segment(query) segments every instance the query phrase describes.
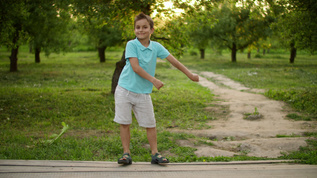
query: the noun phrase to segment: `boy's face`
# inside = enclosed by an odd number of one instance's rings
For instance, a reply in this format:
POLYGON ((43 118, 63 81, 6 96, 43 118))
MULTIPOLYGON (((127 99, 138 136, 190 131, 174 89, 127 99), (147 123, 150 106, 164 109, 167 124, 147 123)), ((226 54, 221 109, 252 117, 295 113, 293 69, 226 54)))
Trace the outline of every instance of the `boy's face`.
POLYGON ((134 31, 135 29, 135 34, 139 40, 149 40, 151 35, 154 31, 154 28, 151 28, 149 23, 146 19, 142 19, 140 20, 139 20, 135 22, 135 26, 134 31))

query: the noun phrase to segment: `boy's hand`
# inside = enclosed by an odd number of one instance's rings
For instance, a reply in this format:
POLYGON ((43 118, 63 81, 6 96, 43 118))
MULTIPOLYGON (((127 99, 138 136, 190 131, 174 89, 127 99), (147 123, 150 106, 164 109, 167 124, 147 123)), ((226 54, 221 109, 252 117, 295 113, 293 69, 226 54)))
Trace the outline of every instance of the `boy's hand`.
POLYGON ((199 82, 199 76, 196 74, 191 74, 191 76, 189 77, 192 81, 197 82, 199 82))
POLYGON ((153 84, 158 90, 162 87, 164 86, 163 82, 159 81, 161 80, 155 79, 153 82, 153 84))

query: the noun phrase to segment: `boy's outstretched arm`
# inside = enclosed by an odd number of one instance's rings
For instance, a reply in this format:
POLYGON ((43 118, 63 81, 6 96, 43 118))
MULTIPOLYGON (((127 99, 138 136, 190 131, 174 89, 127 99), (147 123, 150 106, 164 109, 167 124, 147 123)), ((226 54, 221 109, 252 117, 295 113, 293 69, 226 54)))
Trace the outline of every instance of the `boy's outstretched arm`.
POLYGON ((162 87, 164 86, 163 82, 162 82, 149 74, 141 67, 139 66, 139 62, 137 58, 133 57, 131 58, 129 58, 130 63, 134 72, 141 76, 143 78, 151 82, 158 90, 162 87))
POLYGON ((194 74, 191 72, 181 63, 173 56, 170 54, 166 59, 175 67, 184 73, 187 77, 193 81, 198 82, 199 80, 199 76, 196 74, 194 74))

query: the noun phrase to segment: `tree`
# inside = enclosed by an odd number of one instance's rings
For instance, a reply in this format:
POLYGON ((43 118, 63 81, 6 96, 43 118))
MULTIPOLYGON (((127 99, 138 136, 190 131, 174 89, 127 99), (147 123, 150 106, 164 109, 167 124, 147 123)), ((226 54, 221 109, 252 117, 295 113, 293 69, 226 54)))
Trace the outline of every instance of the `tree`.
POLYGON ((71 39, 71 34, 72 30, 69 28, 72 24, 71 15, 69 11, 69 5, 70 5, 68 1, 61 1, 57 0, 49 1, 35 0, 31 0, 33 1, 28 1, 27 6, 29 12, 29 16, 26 25, 26 30, 30 38, 30 42, 31 48, 35 50, 35 62, 40 64, 40 53, 43 49, 47 56, 52 52, 68 51, 70 47, 71 39))
POLYGON ((11 50, 10 61, 10 72, 14 72, 18 71, 18 65, 17 67, 18 61, 18 51, 19 47, 22 43, 23 40, 25 40, 26 35, 23 28, 26 20, 28 18, 28 14, 26 6, 24 0, 17 0, 13 1, 7 0, 1 0, 0 3, 1 16, 0 17, 1 18, 0 23, 0 43, 5 45, 6 46, 11 50))
POLYGON ((208 46, 210 41, 210 37, 208 33, 212 29, 214 24, 215 24, 215 20, 212 15, 211 12, 200 8, 199 11, 195 11, 189 15, 188 14, 186 22, 187 24, 187 32, 189 36, 192 45, 200 50, 200 58, 203 59, 205 58, 205 50, 207 46, 208 46))
POLYGON ((10 71, 14 72, 18 70, 17 64, 18 58, 18 50, 20 45, 28 41, 35 50, 35 61, 40 63, 40 53, 43 48, 47 56, 52 50, 53 52, 65 51, 68 47, 70 40, 70 31, 66 28, 69 23, 70 17, 68 10, 69 5, 68 1, 61 1, 57 0, 53 1, 33 0, 23 0, 7 1, 5 0, 1 2, 1 38, 0 42, 5 45, 11 50, 10 63, 10 71))
POLYGON ((175 30, 171 31, 170 36, 182 35, 182 38, 177 38, 176 42, 182 41, 182 46, 186 45, 188 46, 192 46, 199 49, 200 53, 200 58, 204 60, 205 54, 205 48, 209 45, 210 39, 208 32, 212 27, 215 22, 214 18, 211 14, 212 8, 213 10, 213 5, 212 1, 206 0, 199 0, 193 2, 189 0, 185 1, 176 0, 172 2, 174 2, 174 6, 184 11, 179 17, 174 20, 178 22, 175 25, 168 27, 175 30))
POLYGON ((217 5, 219 6, 213 10, 213 14, 218 21, 210 31, 209 33, 212 38, 213 42, 220 44, 221 46, 225 46, 231 50, 231 62, 237 62, 236 54, 238 50, 242 50, 246 48, 250 45, 262 38, 266 38, 270 32, 269 24, 272 22, 272 18, 269 15, 263 14, 262 9, 255 5, 254 1, 241 1, 243 6, 237 6, 235 0, 232 4, 228 1, 225 1, 217 5))
POLYGON ((162 28, 156 28, 154 33, 151 38, 157 41, 158 41, 165 47, 175 56, 179 57, 183 54, 185 50, 185 46, 188 46, 189 42, 189 37, 185 30, 187 27, 185 23, 184 24, 184 19, 180 18, 181 17, 177 17, 175 18, 170 20, 166 20, 161 27, 162 28))
POLYGON ((305 49, 312 53, 317 50, 317 36, 316 32, 317 26, 317 1, 313 0, 289 0, 291 5, 292 6, 288 6, 288 9, 293 10, 300 20, 297 22, 299 23, 294 26, 296 28, 297 32, 295 37, 297 42, 297 47, 301 49, 305 49))
POLYGON ((118 7, 118 1, 106 0, 101 1, 99 0, 74 0, 74 14, 80 19, 79 21, 84 27, 87 34, 89 38, 91 43, 98 49, 98 51, 100 62, 106 62, 105 52, 107 47, 116 45, 122 43, 122 38, 121 23, 122 23, 118 12, 122 12, 118 7))
POLYGON ((277 18, 277 21, 273 25, 275 32, 279 36, 282 43, 290 48, 290 63, 294 63, 296 55, 297 49, 306 49, 312 53, 317 50, 317 35, 315 31, 317 28, 317 1, 311 0, 284 0, 277 2, 267 0, 269 3, 277 18))

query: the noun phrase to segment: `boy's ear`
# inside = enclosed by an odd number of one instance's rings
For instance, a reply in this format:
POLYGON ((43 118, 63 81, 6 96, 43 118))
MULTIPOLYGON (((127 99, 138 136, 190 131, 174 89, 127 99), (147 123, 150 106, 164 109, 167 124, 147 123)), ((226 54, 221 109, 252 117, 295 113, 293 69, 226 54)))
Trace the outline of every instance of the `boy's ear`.
POLYGON ((155 29, 153 27, 151 30, 151 35, 153 33, 155 29))

